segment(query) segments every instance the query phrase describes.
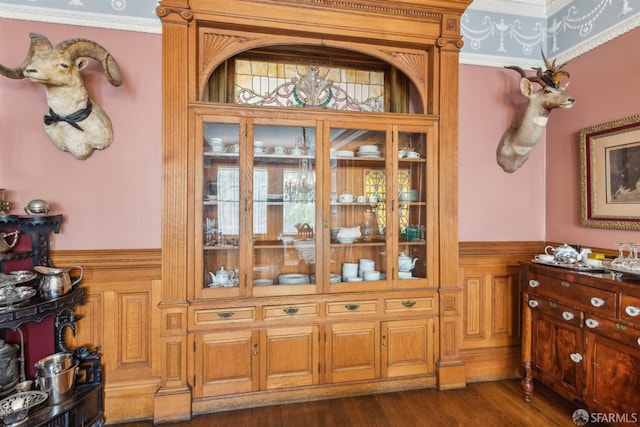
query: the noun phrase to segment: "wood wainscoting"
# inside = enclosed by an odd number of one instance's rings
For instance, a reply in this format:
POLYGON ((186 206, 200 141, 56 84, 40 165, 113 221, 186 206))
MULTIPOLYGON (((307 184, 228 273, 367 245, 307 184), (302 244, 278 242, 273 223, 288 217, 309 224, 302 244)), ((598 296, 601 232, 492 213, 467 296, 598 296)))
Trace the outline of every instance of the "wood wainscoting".
POLYGON ((86 289, 86 303, 75 311, 82 318, 78 323, 75 337, 67 330, 67 342, 73 349, 80 346, 99 347, 105 384, 105 417, 108 424, 133 420, 148 419, 153 416, 154 395, 160 384, 160 333, 160 312, 157 308, 160 298, 161 254, 160 249, 142 250, 104 250, 58 251, 52 252, 52 264, 57 267, 82 266, 85 274, 80 284, 86 289))
MULTIPOLYGON (((154 396, 160 385, 161 365, 160 310, 156 309, 160 301, 161 253, 159 249, 139 250, 52 251, 52 264, 58 267, 81 265, 84 269, 84 277, 81 284, 87 291, 86 304, 76 311, 83 319, 78 323, 76 337, 67 336, 69 346, 98 346, 102 355, 105 385, 105 413, 107 424, 154 418, 154 396)), ((474 382, 519 377, 520 349, 520 299, 518 293, 518 261, 530 259, 544 248, 545 242, 460 242, 460 283, 463 290, 463 326, 460 353, 465 365, 467 382, 474 382)))
POLYGON ((460 355, 465 365, 467 382, 475 382, 520 377, 521 340, 521 299, 519 295, 519 261, 532 259, 534 255, 543 251, 544 242, 461 242, 459 253, 460 280, 463 290, 463 322, 460 355))

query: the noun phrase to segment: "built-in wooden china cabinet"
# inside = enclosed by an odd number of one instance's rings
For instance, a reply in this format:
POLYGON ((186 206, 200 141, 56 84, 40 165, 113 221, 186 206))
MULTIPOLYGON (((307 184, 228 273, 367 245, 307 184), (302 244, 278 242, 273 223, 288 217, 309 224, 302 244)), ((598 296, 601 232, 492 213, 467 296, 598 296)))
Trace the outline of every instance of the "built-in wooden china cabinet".
POLYGON ((157 10, 163 25, 163 220, 160 342, 161 383, 154 400, 154 421, 160 422, 191 418, 192 414, 274 403, 422 387, 457 388, 466 386, 465 368, 460 356, 463 296, 458 269, 457 170, 458 57, 461 46, 459 18, 471 0, 320 1, 316 0, 174 0, 161 2, 157 10), (293 87, 282 106, 270 107, 267 95, 255 90, 260 106, 240 101, 238 76, 247 62, 258 61, 267 67, 266 80, 293 64, 298 74, 281 84, 293 87), (358 84, 370 89, 379 76, 384 83, 368 105, 350 84, 339 85, 336 79, 364 76, 358 84), (356 99, 363 105, 349 112, 356 99))

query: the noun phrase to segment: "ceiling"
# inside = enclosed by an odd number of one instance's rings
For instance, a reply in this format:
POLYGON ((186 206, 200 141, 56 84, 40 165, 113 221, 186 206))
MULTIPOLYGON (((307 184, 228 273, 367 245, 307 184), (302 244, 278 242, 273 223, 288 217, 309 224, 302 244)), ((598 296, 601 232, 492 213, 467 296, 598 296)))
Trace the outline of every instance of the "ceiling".
MULTIPOLYGON (((461 30, 465 43, 460 56, 461 63, 491 66, 515 65, 526 66, 535 66, 540 64, 540 49, 545 50, 547 58, 567 61, 588 51, 640 25, 640 0, 474 0, 462 17, 461 30)), ((155 12, 158 0, 0 0, 0 17, 5 18, 83 26, 90 26, 136 32, 161 33, 161 23, 155 12)))

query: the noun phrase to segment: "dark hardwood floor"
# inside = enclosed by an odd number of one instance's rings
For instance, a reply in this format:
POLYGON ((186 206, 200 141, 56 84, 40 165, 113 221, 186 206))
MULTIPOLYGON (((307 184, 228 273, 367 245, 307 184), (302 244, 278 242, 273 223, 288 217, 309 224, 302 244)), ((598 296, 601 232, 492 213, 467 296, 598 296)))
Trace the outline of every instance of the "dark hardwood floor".
MULTIPOLYGON (((408 391, 264 407, 195 416, 191 421, 165 424, 170 427, 210 427, 214 426, 253 427, 312 427, 339 426, 388 427, 421 427, 476 426, 483 427, 526 426, 539 427, 554 426, 577 427, 572 418, 573 413, 578 407, 536 382, 534 394, 530 403, 523 401, 519 380, 502 381, 469 384, 464 390, 437 391, 432 389, 408 391)), ((114 424, 119 427, 148 427, 154 425, 150 421, 114 424)))

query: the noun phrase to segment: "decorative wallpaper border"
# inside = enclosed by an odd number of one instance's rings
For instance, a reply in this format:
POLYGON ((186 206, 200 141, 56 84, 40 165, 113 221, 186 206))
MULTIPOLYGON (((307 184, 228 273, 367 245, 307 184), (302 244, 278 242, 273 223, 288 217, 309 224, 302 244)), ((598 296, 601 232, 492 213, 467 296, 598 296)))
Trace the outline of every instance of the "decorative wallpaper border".
MULTIPOLYGON (((544 50, 547 57, 564 62, 574 58, 635 28, 640 26, 640 0, 594 0, 589 2, 582 0, 475 0, 461 18, 461 30, 465 43, 460 56, 460 63, 501 67, 505 65, 539 66, 541 61, 540 50, 544 50)), ((161 23, 155 12, 158 0, 105 0, 101 1, 79 0, 0 0, 0 17, 5 18, 152 33, 161 33, 161 23)))

